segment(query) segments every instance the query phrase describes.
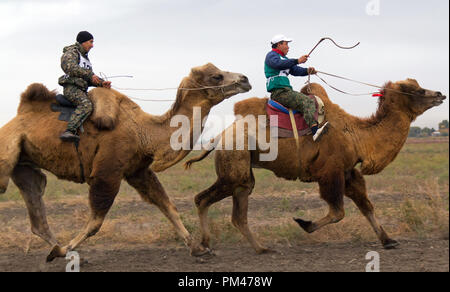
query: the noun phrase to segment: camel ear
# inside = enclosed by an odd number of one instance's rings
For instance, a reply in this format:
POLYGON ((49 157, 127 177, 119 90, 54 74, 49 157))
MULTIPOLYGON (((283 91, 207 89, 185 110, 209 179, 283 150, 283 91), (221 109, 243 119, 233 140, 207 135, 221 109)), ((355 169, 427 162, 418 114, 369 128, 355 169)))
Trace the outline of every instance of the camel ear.
POLYGON ((195 77, 201 77, 203 76, 203 72, 197 67, 193 68, 192 67, 191 74, 195 77))
POLYGON ((409 82, 403 82, 399 84, 400 86, 401 91, 409 93, 415 90, 417 88, 414 85, 409 82))
POLYGON ((417 81, 417 80, 409 78, 405 81, 400 83, 401 90, 407 92, 412 92, 417 90, 421 88, 417 81))
POLYGON ((418 88, 420 88, 420 86, 417 80, 415 79, 409 78, 407 79, 408 83, 409 83, 415 87, 418 88))

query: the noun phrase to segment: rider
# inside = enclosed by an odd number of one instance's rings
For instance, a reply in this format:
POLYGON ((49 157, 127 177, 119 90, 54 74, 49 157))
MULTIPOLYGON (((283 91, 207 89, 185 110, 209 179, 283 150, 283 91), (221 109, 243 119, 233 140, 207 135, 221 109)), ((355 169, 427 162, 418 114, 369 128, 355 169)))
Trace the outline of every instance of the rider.
POLYGON ((289 59, 286 56, 289 51, 289 43, 293 40, 282 35, 275 35, 271 41, 272 49, 267 55, 265 61, 265 73, 267 80, 266 86, 267 91, 271 93, 271 99, 289 108, 297 111, 302 114, 313 135, 313 140, 317 141, 329 124, 327 123, 319 129, 318 122, 315 117, 316 108, 315 101, 304 94, 293 90, 288 77, 289 74, 296 76, 304 76, 313 75, 318 72, 312 67, 306 69, 297 65, 307 62, 309 56, 305 55, 297 59, 289 59))
POLYGON ((75 44, 64 48, 61 60, 61 67, 66 74, 59 78, 58 83, 64 87, 63 94, 76 108, 70 119, 66 130, 59 138, 66 142, 77 142, 80 138, 77 134, 78 129, 93 111, 93 105, 87 94, 87 90, 89 86, 111 88, 111 82, 103 80, 93 73, 92 66, 88 57, 88 53, 93 47, 93 35, 86 31, 82 31, 78 33, 75 44))

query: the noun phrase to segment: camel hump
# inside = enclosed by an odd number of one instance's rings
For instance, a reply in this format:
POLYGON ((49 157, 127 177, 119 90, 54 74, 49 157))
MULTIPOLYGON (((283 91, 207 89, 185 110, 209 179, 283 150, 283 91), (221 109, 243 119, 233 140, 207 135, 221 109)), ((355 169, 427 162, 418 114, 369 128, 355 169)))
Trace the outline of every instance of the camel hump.
POLYGON ((111 130, 115 128, 117 123, 120 109, 120 104, 122 99, 122 95, 118 92, 114 90, 102 88, 95 88, 89 92, 89 96, 94 106, 94 110, 90 118, 97 128, 101 130, 111 130))
POLYGON ((254 98, 245 99, 245 100, 238 102, 234 105, 234 111, 235 115, 237 115, 246 116, 251 114, 256 115, 265 115, 266 110, 265 112, 266 105, 268 101, 268 98, 258 98, 254 97, 254 98))
MULTIPOLYGON (((87 93, 92 102, 94 107, 94 110, 90 118, 97 128, 101 130, 111 130, 115 128, 118 121, 121 101, 125 98, 117 91, 110 89, 100 88, 96 88, 87 93)), ((18 114, 23 114, 33 112, 51 112, 51 103, 56 102, 57 91, 48 91, 47 87, 39 83, 33 83, 21 94, 21 101, 18 110, 18 114)))
POLYGON ((25 91, 21 94, 21 102, 45 101, 48 101, 53 100, 56 95, 56 91, 49 91, 46 86, 40 83, 34 83, 29 85, 25 91))
POLYGON ((27 112, 40 112, 49 110, 47 105, 54 99, 56 95, 56 91, 49 91, 46 86, 40 83, 34 83, 29 85, 25 91, 21 94, 21 98, 18 110, 19 114, 27 112))

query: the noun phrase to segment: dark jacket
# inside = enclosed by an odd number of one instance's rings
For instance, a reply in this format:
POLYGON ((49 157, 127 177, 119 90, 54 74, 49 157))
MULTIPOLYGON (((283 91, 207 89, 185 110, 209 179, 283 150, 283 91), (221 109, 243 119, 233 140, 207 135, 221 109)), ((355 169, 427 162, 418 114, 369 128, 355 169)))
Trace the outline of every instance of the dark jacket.
POLYGON ((94 73, 90 66, 84 68, 80 66, 80 55, 82 55, 85 59, 89 60, 87 54, 81 45, 78 42, 73 45, 65 47, 63 50, 63 54, 61 58, 61 68, 66 74, 59 78, 58 82, 61 86, 70 85, 74 85, 78 87, 84 91, 87 91, 88 87, 98 85, 93 84, 91 80, 94 73))

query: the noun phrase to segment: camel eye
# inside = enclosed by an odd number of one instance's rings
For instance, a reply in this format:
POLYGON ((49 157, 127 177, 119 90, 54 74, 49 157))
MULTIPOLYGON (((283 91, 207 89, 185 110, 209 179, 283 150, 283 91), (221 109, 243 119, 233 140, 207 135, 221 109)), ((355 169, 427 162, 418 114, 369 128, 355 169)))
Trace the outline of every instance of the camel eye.
POLYGON ((221 74, 213 76, 213 80, 214 79, 217 81, 222 81, 224 78, 225 77, 221 74))

